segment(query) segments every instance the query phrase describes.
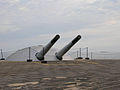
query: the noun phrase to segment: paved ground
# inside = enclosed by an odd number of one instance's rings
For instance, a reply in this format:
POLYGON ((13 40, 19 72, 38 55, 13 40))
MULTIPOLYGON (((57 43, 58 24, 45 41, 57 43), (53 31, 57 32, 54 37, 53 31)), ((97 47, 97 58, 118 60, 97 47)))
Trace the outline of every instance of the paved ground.
POLYGON ((0 90, 120 90, 120 60, 98 60, 88 61, 84 60, 81 60, 77 61, 73 61, 55 62, 48 62, 48 64, 42 64, 39 62, 33 62, 29 63, 25 62, 14 62, 0 61, 0 90))

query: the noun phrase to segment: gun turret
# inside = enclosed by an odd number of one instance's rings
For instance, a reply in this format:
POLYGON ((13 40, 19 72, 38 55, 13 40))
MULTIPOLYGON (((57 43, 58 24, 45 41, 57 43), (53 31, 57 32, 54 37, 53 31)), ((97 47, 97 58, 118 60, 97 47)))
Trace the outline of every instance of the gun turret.
POLYGON ((58 60, 62 60, 63 59, 63 55, 72 48, 72 46, 76 44, 81 38, 81 36, 79 35, 67 45, 58 52, 55 54, 55 55, 58 60))
POLYGON ((41 61, 44 60, 44 57, 46 54, 55 43, 60 37, 60 35, 56 35, 48 44, 44 47, 43 48, 40 52, 36 53, 36 55, 35 55, 37 59, 41 61))

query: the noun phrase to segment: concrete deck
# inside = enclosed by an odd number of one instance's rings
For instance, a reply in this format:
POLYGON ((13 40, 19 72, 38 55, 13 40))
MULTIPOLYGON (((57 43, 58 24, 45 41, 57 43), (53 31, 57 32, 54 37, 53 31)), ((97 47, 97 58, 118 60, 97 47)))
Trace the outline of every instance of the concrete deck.
POLYGON ((94 60, 90 61, 86 60, 76 60, 78 61, 73 61, 55 62, 48 62, 48 64, 42 64, 39 62, 16 62, 0 61, 0 90, 120 90, 120 60, 94 60))

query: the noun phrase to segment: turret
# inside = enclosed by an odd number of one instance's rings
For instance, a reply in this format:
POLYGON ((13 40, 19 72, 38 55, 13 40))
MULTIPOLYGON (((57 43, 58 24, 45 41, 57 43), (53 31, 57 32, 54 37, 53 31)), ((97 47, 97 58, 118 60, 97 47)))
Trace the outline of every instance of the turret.
POLYGON ((63 59, 63 55, 67 53, 67 51, 69 51, 72 47, 74 45, 81 39, 81 36, 79 35, 74 39, 67 45, 58 52, 55 54, 55 55, 58 60, 62 60, 63 59))
POLYGON ((44 57, 46 54, 55 43, 60 37, 61 36, 57 35, 44 47, 43 48, 40 52, 36 53, 36 55, 35 55, 37 59, 41 61, 44 60, 44 57))

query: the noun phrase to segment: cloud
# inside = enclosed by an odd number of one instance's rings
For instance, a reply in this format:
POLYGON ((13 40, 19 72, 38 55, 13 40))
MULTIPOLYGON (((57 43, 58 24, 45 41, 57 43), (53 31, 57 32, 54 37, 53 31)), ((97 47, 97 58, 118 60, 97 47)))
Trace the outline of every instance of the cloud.
MULTIPOLYGON (((117 48, 119 48, 120 43, 118 41, 120 40, 120 36, 119 35, 120 32, 119 27, 120 29, 119 23, 115 24, 107 24, 104 23, 100 25, 96 25, 92 27, 76 30, 69 31, 65 32, 61 32, 60 35, 61 36, 60 40, 56 43, 54 47, 59 48, 59 49, 63 47, 71 41, 79 34, 83 37, 82 38, 74 47, 75 48, 83 47, 82 48, 89 46, 88 47, 92 50, 102 50, 117 51, 116 47, 117 48)), ((43 44, 41 45, 45 45, 56 35, 54 34, 44 34, 36 36, 29 38, 27 38, 23 40, 24 39, 20 39, 14 42, 17 42, 16 47, 24 46, 25 47, 29 46, 43 44), (21 44, 18 43, 21 42, 21 44)), ((13 44, 12 46, 14 46, 13 44)))
POLYGON ((19 10, 23 11, 27 11, 29 9, 25 7, 20 7, 19 10))
POLYGON ((12 4, 18 3, 21 1, 19 0, 4 0, 4 2, 9 3, 14 3, 12 4))
MULTIPOLYGON (((105 7, 102 7, 106 5, 106 4, 103 3, 106 1, 102 0, 73 0, 50 0, 42 1, 44 0, 39 0, 33 1, 35 0, 30 0, 26 2, 22 1, 15 6, 10 6, 10 9, 13 10, 12 13, 6 11, 7 14, 8 12, 12 19, 12 21, 13 21, 18 23, 18 21, 20 25, 23 25, 23 21, 24 22, 26 26, 26 24, 31 26, 32 24, 49 23, 47 24, 51 23, 55 24, 56 23, 60 24, 65 23, 81 23, 79 22, 83 23, 86 22, 86 23, 91 20, 91 22, 96 23, 99 23, 108 18, 107 15, 104 14, 108 13, 108 15, 112 11, 112 15, 117 12, 113 12, 113 10, 109 9, 105 7), (97 21, 100 16, 102 18, 98 20, 100 21, 98 22, 97 21), (99 5, 99 2, 103 2, 101 3, 99 5)), ((107 7, 110 4, 109 2, 107 5, 107 7)), ((11 0, 15 2, 17 1, 13 0, 11 0)), ((89 24, 91 24, 90 22, 89 24)), ((113 5, 114 7, 114 4, 113 5)))
POLYGON ((21 29, 13 25, 0 25, 0 34, 11 32, 14 32, 19 30, 21 29))
POLYGON ((120 7, 119 5, 120 1, 116 0, 65 0, 2 0, 1 2, 0 0, 1 5, 0 10, 0 32, 1 38, 6 38, 6 41, 0 41, 2 42, 6 44, 7 45, 0 45, 0 47, 11 48, 15 48, 15 47, 12 43, 16 42, 16 48, 21 47, 23 47, 34 44, 39 44, 40 41, 43 44, 47 43, 50 39, 48 38, 51 37, 59 33, 61 34, 61 38, 60 43, 57 47, 61 47, 63 46, 73 39, 77 34, 81 34, 82 35, 82 39, 80 43, 78 43, 75 47, 85 46, 89 46, 92 48, 108 48, 110 47, 115 48, 114 46, 119 47, 116 45, 120 45, 117 41, 118 39, 119 41, 119 31, 120 21, 119 23, 120 18, 120 14, 119 9, 120 11, 120 7), (11 38, 13 39, 9 42, 8 43, 9 37, 13 36, 14 34, 16 38, 11 38), (7 36, 2 36, 5 35, 7 36))

